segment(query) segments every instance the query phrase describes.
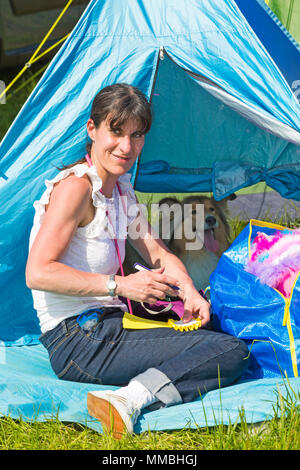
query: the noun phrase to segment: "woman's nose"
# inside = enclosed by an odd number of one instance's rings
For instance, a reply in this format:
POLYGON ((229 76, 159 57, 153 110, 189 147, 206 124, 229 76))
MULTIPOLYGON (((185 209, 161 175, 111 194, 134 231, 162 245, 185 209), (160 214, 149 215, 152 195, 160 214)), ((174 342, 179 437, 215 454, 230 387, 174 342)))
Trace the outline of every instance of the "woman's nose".
POLYGON ((126 154, 130 152, 131 150, 131 140, 130 136, 125 136, 121 137, 119 144, 120 151, 124 154, 126 154))

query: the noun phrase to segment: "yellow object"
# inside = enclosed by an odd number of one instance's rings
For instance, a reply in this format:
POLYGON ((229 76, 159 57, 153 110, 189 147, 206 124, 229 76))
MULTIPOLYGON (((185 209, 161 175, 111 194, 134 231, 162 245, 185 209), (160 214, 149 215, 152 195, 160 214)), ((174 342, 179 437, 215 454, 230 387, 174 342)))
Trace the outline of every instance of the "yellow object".
POLYGON ((69 32, 68 34, 59 40, 54 44, 44 51, 38 56, 33 59, 33 57, 31 58, 29 63, 32 64, 37 61, 42 57, 59 45, 61 43, 67 39, 70 34, 69 32))
POLYGON ((73 0, 69 0, 68 2, 58 17, 55 21, 50 29, 41 42, 32 56, 22 69, 17 75, 9 84, 0 95, 0 100, 14 84, 23 74, 31 65, 34 62, 44 55, 47 52, 52 49, 60 42, 66 38, 66 37, 62 39, 61 40, 46 51, 44 52, 37 58, 36 57, 38 53, 60 20, 64 14, 71 4, 73 0))
POLYGON ((169 318, 168 322, 164 322, 153 320, 145 319, 131 314, 125 311, 123 318, 123 329, 141 329, 164 328, 173 328, 179 331, 189 331, 196 330, 201 327, 201 320, 202 319, 198 318, 187 323, 183 323, 181 320, 177 321, 169 318))
POLYGON ((181 331, 191 331, 199 329, 201 326, 201 319, 199 318, 197 318, 187 323, 185 323, 171 319, 168 320, 168 325, 176 330, 181 331))

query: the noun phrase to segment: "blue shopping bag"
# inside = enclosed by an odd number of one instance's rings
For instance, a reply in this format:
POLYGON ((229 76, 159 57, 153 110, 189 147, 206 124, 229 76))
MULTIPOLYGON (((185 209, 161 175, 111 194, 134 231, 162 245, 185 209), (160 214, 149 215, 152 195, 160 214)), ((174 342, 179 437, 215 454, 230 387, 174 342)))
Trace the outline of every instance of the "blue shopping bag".
POLYGON ((262 232, 268 235, 274 234, 276 230, 286 230, 286 228, 278 225, 252 219, 229 248, 222 256, 215 270, 210 277, 210 290, 214 327, 218 330, 235 336, 245 341, 248 347, 251 359, 250 365, 242 378, 247 379, 265 378, 286 375, 290 377, 298 377, 298 372, 300 365, 300 272, 296 278, 290 297, 286 298, 277 290, 264 284, 254 275, 245 271, 245 266, 251 255, 251 244, 258 232, 262 232))

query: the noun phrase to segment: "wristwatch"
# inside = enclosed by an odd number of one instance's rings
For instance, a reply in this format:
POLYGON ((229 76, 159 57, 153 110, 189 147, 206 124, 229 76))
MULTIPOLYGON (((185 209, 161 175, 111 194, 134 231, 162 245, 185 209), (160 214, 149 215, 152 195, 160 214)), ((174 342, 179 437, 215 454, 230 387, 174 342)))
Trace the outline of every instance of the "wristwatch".
POLYGON ((113 296, 112 297, 116 295, 115 293, 117 286, 115 279, 115 275, 110 275, 106 285, 107 287, 109 296, 113 296))

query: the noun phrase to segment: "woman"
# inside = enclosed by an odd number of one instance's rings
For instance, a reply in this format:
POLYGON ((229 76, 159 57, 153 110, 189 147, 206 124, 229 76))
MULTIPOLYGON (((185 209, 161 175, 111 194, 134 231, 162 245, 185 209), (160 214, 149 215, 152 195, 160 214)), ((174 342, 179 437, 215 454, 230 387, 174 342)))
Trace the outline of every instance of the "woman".
POLYGON ((128 309, 119 297, 125 297, 134 301, 153 303, 169 295, 178 296, 177 286, 185 307, 184 321, 189 321, 195 316, 200 316, 203 328, 210 320, 209 304, 198 294, 182 262, 170 252, 160 240, 153 237, 147 221, 141 218, 145 231, 143 238, 132 237, 132 243, 154 270, 142 271, 124 277, 116 274, 119 270, 118 249, 122 260, 125 253, 125 237, 121 238, 120 233, 130 234, 138 213, 138 208, 128 173, 143 148, 145 136, 151 126, 151 110, 146 98, 137 88, 124 84, 117 84, 105 88, 97 94, 93 102, 91 116, 87 123, 87 131, 91 140, 88 157, 64 169, 52 180, 46 182, 47 188, 41 199, 34 204, 36 213, 30 239, 30 250, 26 271, 27 286, 31 289, 42 332, 41 341, 48 350, 52 368, 59 378, 74 381, 124 386, 115 391, 95 391, 88 394, 89 413, 97 418, 119 438, 124 431, 133 432, 134 424, 142 408, 152 405, 156 407, 191 401, 201 394, 218 387, 229 385, 240 376, 248 363, 244 360, 248 353, 246 346, 238 339, 202 328, 196 331, 180 332, 167 328, 139 330, 125 330, 122 325, 123 313, 128 309), (110 231, 116 231, 117 247, 110 231), (128 207, 121 207, 125 197, 128 207))

